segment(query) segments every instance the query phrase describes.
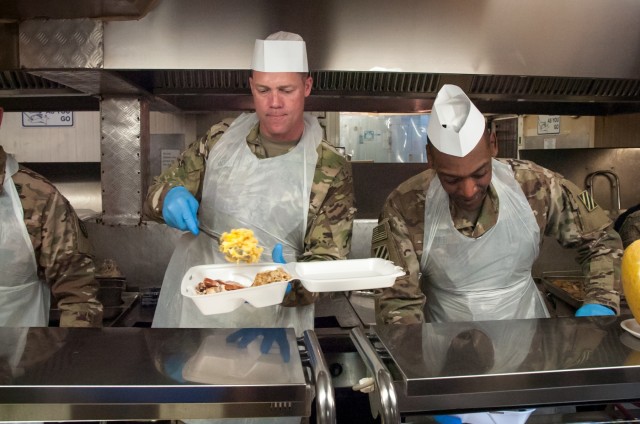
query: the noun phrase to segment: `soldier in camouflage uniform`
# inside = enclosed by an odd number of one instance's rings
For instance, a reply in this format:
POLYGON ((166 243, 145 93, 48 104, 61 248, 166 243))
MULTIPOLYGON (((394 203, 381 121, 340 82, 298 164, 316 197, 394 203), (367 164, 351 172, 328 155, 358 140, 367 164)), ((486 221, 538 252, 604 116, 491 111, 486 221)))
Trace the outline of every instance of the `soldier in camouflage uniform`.
MULTIPOLYGON (((197 230, 199 225, 216 234, 236 228, 251 228, 265 250, 262 261, 269 262, 277 258, 268 254, 278 244, 284 245, 284 258, 289 261, 312 261, 345 259, 350 250, 352 227, 355 212, 352 175, 349 162, 322 138, 322 131, 315 117, 304 112, 304 100, 310 93, 313 79, 307 74, 305 52, 303 73, 299 68, 289 72, 257 68, 255 54, 252 76, 250 80, 256 113, 242 115, 233 121, 227 120, 213 126, 204 137, 189 146, 171 166, 157 178, 148 193, 144 208, 146 216, 182 230, 188 230, 173 255, 164 280, 153 325, 163 327, 193 326, 202 327, 267 327, 294 326, 298 332, 313 325, 313 296, 298 283, 286 296, 282 306, 259 308, 244 305, 234 312, 204 317, 191 303, 183 305, 180 293, 180 280, 190 266, 206 263, 227 263, 217 250, 217 242, 197 230), (185 193, 184 208, 172 208, 177 202, 167 200, 178 191, 185 193)), ((293 35, 284 32, 284 41, 293 35)))
MULTIPOLYGON (((485 130, 484 118, 470 153, 462 156, 440 152, 430 131, 427 151, 431 168, 405 181, 388 196, 377 225, 373 232, 372 255, 389 259, 406 269, 406 275, 397 279, 394 286, 382 291, 376 301, 377 323, 417 323, 426 321, 521 318, 549 316, 546 307, 542 308, 539 299, 529 302, 522 293, 528 293, 532 299, 540 295, 531 283, 526 281, 545 235, 555 238, 565 248, 577 248, 579 262, 586 277, 584 309, 577 312, 577 316, 619 313, 620 296, 619 271, 622 247, 619 235, 614 231, 610 220, 585 192, 560 175, 531 162, 513 159, 493 159, 497 153, 496 136, 485 130), (504 181, 520 189, 523 193, 520 212, 514 219, 521 228, 510 234, 512 243, 487 244, 472 255, 467 254, 476 242, 486 243, 503 217, 505 198, 496 191, 496 170, 506 176, 504 181), (485 268, 498 272, 502 268, 510 268, 514 259, 521 262, 512 272, 524 274, 522 287, 516 292, 495 299, 490 291, 506 293, 512 281, 493 282, 485 268), (459 235, 457 239, 474 240, 468 250, 452 251, 452 245, 439 244, 436 236, 448 221, 459 235), (455 282, 456 286, 442 286, 450 275, 462 276, 465 281, 455 282), (432 223, 436 208, 444 208, 443 219, 432 223), (486 261, 475 268, 469 268, 471 261, 483 256, 486 261), (502 305, 512 303, 509 297, 517 299, 512 308, 501 311, 502 305), (443 189, 444 195, 437 201, 435 184, 443 189), (477 273, 487 278, 483 281, 475 281, 477 273), (460 308, 449 316, 447 310, 460 308), (440 261, 450 266, 443 270, 440 261), (529 246, 519 246, 530 239, 529 246)), ((429 126, 437 125, 433 111, 429 126)), ((459 241, 453 236, 447 240, 459 241)))
MULTIPOLYGON (((61 312, 60 327, 97 327, 102 325, 103 307, 97 299, 98 283, 94 277, 95 267, 89 248, 86 232, 71 205, 51 183, 36 173, 20 165, 0 147, 0 201, 5 207, 0 208, 3 214, 0 253, 0 272, 3 276, 0 286, 0 326, 47 326, 51 293, 61 312), (13 194, 19 201, 19 208, 10 201, 13 194)), ((0 123, 3 116, 0 108, 0 123)))

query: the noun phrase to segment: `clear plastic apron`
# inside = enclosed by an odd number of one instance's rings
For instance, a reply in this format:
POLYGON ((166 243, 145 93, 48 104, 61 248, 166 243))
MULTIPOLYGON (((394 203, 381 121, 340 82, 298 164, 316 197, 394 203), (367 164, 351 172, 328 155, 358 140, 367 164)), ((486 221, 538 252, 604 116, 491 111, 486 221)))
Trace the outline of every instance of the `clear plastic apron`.
POLYGON ((11 177, 18 169, 18 164, 12 156, 7 155, 5 180, 3 187, 3 192, 0 196, 0 212, 2 219, 0 223, 0 269, 2 273, 0 280, 0 326, 13 327, 27 327, 48 326, 50 295, 48 287, 39 280, 37 273, 37 265, 32 244, 24 222, 22 206, 16 189, 11 177))
POLYGON ((492 184, 499 198, 499 213, 496 225, 480 237, 475 239, 462 235, 454 226, 449 209, 449 199, 438 178, 433 178, 426 195, 424 249, 421 265, 424 280, 423 289, 428 299, 426 311, 432 322, 470 321, 549 317, 544 301, 531 276, 531 268, 539 252, 539 229, 532 211, 509 166, 492 160, 492 184))
MULTIPOLYGON (((272 262, 271 252, 276 243, 283 244, 285 261, 293 261, 301 253, 306 229, 310 195, 317 159, 317 148, 322 139, 322 130, 316 118, 304 113, 305 129, 301 140, 290 152, 274 158, 258 159, 247 146, 246 137, 258 121, 255 114, 244 114, 237 118, 211 151, 207 163, 202 199, 199 210, 199 219, 202 226, 218 234, 236 228, 248 228, 253 230, 261 245, 265 248, 261 262, 272 262)), ((227 263, 218 250, 218 243, 202 232, 197 236, 187 233, 181 237, 171 259, 165 275, 153 322, 153 327, 200 327, 223 328, 266 327, 293 327, 299 336, 303 330, 313 328, 314 310, 313 305, 298 307, 283 307, 279 305, 261 308, 254 308, 246 303, 231 313, 203 316, 193 303, 182 298, 180 288, 182 277, 190 267, 203 264, 227 263)))

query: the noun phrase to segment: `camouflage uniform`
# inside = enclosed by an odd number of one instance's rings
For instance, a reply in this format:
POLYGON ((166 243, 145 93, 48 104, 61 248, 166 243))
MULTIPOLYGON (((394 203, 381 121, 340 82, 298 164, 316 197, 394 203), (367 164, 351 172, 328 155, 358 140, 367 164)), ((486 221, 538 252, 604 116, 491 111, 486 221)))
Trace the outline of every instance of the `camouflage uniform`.
MULTIPOLYGON (((350 163, 329 144, 323 140, 318 148, 318 160, 311 189, 309 209, 303 252, 296 260, 301 262, 312 261, 345 259, 350 250, 353 219, 356 210, 354 206, 353 181, 350 163)), ((211 127, 205 136, 190 145, 174 163, 156 179, 154 185, 150 187, 144 207, 144 213, 151 219, 162 222, 162 209, 164 198, 169 190, 176 186, 185 186, 200 202, 207 159, 210 151, 229 126, 233 120, 225 120, 211 127)), ((293 288, 282 304, 288 306, 306 305, 314 302, 314 295, 308 292, 299 284, 294 284, 293 288)), ((266 158, 267 154, 261 140, 258 123, 247 136, 247 144, 251 151, 260 159, 266 158)))
MULTIPOLYGON (((584 275, 588 277, 585 287, 585 303, 596 303, 610 307, 619 313, 620 285, 619 278, 622 247, 619 235, 614 230, 611 222, 602 210, 581 190, 560 175, 528 161, 512 159, 498 159, 510 166, 530 205, 540 229, 542 244, 543 235, 554 237, 564 248, 577 248, 578 256, 577 261, 581 264, 584 275)), ((397 279, 393 287, 383 290, 376 300, 376 318, 378 323, 415 323, 424 321, 423 308, 427 300, 420 286, 428 281, 419 281, 424 234, 425 194, 431 181, 437 177, 434 170, 429 169, 409 179, 396 188, 387 199, 372 238, 372 256, 388 258, 404 268, 407 274, 397 279)), ((479 237, 494 225, 497 219, 497 195, 490 186, 475 226, 451 205, 451 211, 455 228, 468 237, 479 237)))
MULTIPOLYGON (((27 230, 34 249, 39 278, 51 287, 51 293, 61 312, 60 327, 97 327, 102 325, 103 307, 97 299, 98 283, 94 277, 95 267, 90 251, 86 232, 69 202, 52 184, 39 174, 21 166, 19 170, 12 177, 21 201, 27 230)), ((6 154, 0 146, 0 184, 4 183, 6 154)))

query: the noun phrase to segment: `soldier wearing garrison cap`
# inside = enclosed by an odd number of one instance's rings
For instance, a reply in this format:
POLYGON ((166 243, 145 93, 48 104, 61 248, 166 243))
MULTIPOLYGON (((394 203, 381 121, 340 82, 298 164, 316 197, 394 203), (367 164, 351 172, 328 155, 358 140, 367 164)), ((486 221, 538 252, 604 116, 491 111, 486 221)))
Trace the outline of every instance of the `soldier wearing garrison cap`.
POLYGON ((427 131, 428 137, 427 151, 430 168, 402 183, 388 196, 373 234, 372 255, 385 257, 404 267, 406 275, 397 279, 393 287, 383 290, 376 300, 377 323, 400 323, 466 321, 548 317, 550 314, 531 276, 531 268, 538 255, 544 235, 554 237, 564 247, 577 249, 579 262, 586 278, 584 283, 585 301, 575 315, 612 315, 619 312, 620 293, 619 272, 622 244, 609 219, 584 191, 558 174, 528 161, 513 159, 496 159, 497 151, 495 135, 487 131, 484 117, 461 89, 453 85, 444 85, 436 97, 427 131))
MULTIPOLYGON (((44 177, 22 166, 0 146, 0 259, 0 326, 15 327, 42 327, 48 325, 50 305, 54 302, 61 311, 59 326, 64 327, 98 327, 102 325, 103 307, 97 298, 99 285, 95 277, 95 267, 86 234, 74 210, 65 197, 44 177)), ((4 109, 0 108, 0 124, 4 109)))
POLYGON ((144 210, 147 216, 187 232, 180 241, 172 257, 164 279, 153 325, 159 327, 294 327, 299 335, 302 330, 313 328, 314 296, 296 282, 281 305, 256 309, 246 304, 231 313, 204 316, 190 303, 184 302, 180 293, 180 283, 185 272, 196 264, 227 263, 218 251, 217 243, 199 231, 199 226, 218 234, 236 228, 251 228, 265 250, 261 262, 344 260, 350 249, 353 218, 355 213, 351 164, 323 139, 323 131, 315 117, 304 111, 305 98, 310 94, 313 80, 309 77, 305 42, 298 34, 277 32, 262 40, 255 40, 250 81, 255 111, 214 125, 204 137, 190 145, 172 165, 156 179, 147 196, 144 210))

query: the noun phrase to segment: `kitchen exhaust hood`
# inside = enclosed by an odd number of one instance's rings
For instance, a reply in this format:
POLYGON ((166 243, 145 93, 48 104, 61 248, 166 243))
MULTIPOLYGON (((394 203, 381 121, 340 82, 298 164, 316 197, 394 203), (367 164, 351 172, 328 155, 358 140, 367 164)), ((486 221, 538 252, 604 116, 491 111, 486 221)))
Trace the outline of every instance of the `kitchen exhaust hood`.
POLYGON ((305 37, 314 87, 307 104, 310 111, 415 112, 429 110, 439 88, 448 82, 461 85, 484 113, 529 114, 601 115, 640 112, 640 11, 640 3, 635 0, 544 0, 513 3, 509 0, 464 1, 402 0, 391 2, 380 0, 321 1, 249 0, 63 1, 53 2, 0 0, 0 100, 6 110, 98 110, 101 95, 141 96, 148 99, 151 110, 193 113, 220 110, 245 110, 253 108, 248 85, 250 59, 254 40, 277 30, 295 31, 305 37))

